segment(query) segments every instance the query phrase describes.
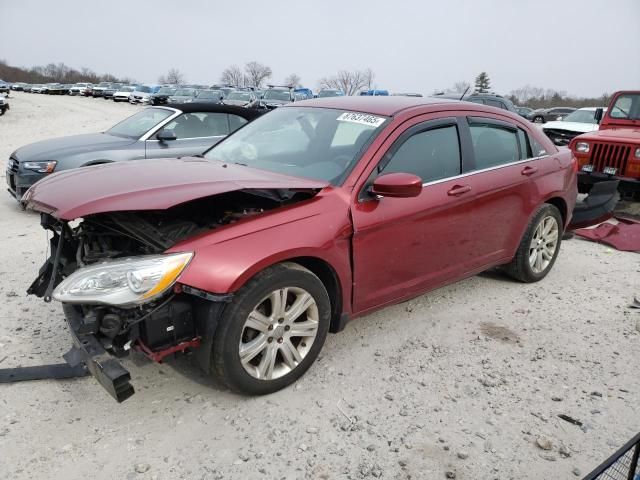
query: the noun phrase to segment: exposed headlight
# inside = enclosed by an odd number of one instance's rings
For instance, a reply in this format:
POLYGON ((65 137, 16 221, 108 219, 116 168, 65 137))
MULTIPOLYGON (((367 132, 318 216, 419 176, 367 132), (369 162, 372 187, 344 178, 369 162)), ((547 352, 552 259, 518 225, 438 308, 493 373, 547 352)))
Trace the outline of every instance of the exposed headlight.
POLYGON ((577 142, 576 147, 576 151, 582 153, 588 153, 590 149, 589 143, 585 142, 577 142))
POLYGON ((636 154, 634 154, 636 158, 640 158, 640 148, 636 148, 635 153, 636 154))
POLYGON ((124 307, 132 307, 149 302, 160 296, 172 287, 178 277, 193 257, 193 253, 185 253, 144 256, 121 260, 112 260, 79 269, 61 282, 53 292, 53 298, 64 303, 103 304, 124 307))
POLYGON ((21 164, 24 169, 35 171, 39 173, 52 173, 57 165, 57 161, 28 161, 21 164))

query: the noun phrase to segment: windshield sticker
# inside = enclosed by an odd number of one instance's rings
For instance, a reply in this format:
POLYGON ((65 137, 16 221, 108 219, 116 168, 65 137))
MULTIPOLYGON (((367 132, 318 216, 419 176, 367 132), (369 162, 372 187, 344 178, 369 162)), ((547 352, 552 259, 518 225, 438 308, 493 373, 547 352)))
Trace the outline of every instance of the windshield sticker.
POLYGON ((366 114, 349 112, 345 112, 338 117, 337 120, 340 121, 355 123, 367 125, 376 128, 382 124, 385 120, 385 118, 366 114))

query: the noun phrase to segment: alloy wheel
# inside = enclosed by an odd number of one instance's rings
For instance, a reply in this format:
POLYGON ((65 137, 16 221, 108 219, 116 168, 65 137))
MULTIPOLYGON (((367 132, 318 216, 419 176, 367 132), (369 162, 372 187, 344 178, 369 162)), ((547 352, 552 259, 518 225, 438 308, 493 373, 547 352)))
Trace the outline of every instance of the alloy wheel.
POLYGON ((286 287, 273 291, 259 302, 247 317, 242 330, 239 348, 240 361, 245 371, 255 378, 262 380, 271 380, 284 376, 296 368, 310 351, 318 332, 319 322, 319 311, 315 300, 311 294, 299 287, 286 287))
POLYGON ((553 259, 558 246, 559 228, 556 218, 552 216, 546 216, 541 219, 536 228, 529 248, 529 263, 531 268, 534 273, 539 274, 545 271, 553 259))

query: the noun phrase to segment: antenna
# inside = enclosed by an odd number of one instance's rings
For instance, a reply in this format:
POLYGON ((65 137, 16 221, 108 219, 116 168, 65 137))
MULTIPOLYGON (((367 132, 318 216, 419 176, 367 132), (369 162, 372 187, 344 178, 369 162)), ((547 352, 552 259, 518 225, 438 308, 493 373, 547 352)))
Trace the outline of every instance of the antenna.
POLYGON ((470 86, 468 86, 463 93, 459 100, 462 100, 470 88, 470 86))

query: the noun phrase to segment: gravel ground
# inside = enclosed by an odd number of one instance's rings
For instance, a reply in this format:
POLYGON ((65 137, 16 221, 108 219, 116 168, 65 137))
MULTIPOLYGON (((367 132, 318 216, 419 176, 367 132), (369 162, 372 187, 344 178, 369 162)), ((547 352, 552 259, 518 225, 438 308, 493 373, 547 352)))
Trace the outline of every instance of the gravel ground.
MULTIPOLYGON (((319 360, 297 384, 273 395, 251 399, 230 393, 197 371, 187 356, 156 365, 136 354, 124 360, 138 392, 122 405, 116 404, 91 378, 0 385, 0 469, 4 478, 233 479, 272 478, 295 479, 371 478, 416 479, 545 479, 576 478, 587 473, 640 429, 640 314, 627 307, 634 295, 640 295, 640 257, 577 239, 565 242, 555 268, 542 283, 521 285, 494 273, 486 273, 352 322, 341 334, 329 336, 319 360), (559 419, 561 413, 582 421, 582 428, 559 419)), ((25 291, 45 257, 46 238, 35 214, 22 211, 7 193, 0 195, 0 299, 0 368, 57 362, 70 344, 59 306, 25 296, 25 291)), ((18 92, 12 95, 10 112, 0 119, 0 156, 3 165, 14 148, 41 139, 76 133, 100 131, 140 108, 89 98, 52 97, 18 92)))

